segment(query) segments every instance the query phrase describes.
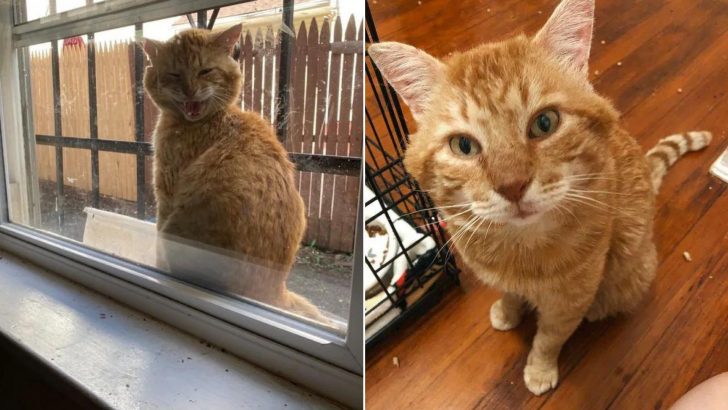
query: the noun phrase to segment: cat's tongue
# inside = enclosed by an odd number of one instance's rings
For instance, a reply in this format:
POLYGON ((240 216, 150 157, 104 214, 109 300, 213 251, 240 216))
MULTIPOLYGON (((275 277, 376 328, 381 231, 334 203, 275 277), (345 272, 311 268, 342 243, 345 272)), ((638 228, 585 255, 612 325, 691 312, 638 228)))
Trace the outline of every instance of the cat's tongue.
POLYGON ((199 116, 202 107, 202 103, 199 101, 188 101, 183 104, 183 107, 186 114, 190 117, 195 117, 199 116))

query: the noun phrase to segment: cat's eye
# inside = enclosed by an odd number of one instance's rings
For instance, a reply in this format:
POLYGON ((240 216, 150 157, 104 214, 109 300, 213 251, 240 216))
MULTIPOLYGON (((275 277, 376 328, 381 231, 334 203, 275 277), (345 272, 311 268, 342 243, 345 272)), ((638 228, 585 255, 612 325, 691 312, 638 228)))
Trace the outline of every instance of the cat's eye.
POLYGON ((202 76, 211 73, 213 69, 212 68, 208 68, 199 71, 199 75, 202 76))
POLYGON ((462 156, 475 156, 481 152, 481 148, 478 142, 473 139, 473 138, 466 135, 455 135, 450 138, 449 143, 450 149, 456 154, 462 156))
POLYGON ((560 119, 559 113, 554 108, 550 108, 539 112, 532 119, 528 131, 528 137, 532 139, 542 138, 552 134, 558 127, 560 119))
POLYGON ((176 79, 180 78, 180 74, 178 73, 174 73, 171 72, 167 73, 168 76, 176 79))

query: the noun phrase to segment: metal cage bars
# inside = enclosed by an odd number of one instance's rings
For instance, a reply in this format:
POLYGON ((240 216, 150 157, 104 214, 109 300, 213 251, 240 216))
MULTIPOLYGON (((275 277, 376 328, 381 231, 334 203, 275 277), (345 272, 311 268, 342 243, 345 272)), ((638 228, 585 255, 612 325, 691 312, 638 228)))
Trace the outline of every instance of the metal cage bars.
MULTIPOLYGON (((409 137, 409 132, 402 109, 395 92, 386 82, 376 67, 367 58, 366 73, 370 94, 368 100, 377 104, 368 104, 366 110, 366 120, 368 127, 366 139, 367 158, 365 170, 366 183, 376 196, 364 204, 365 208, 377 202, 382 209, 365 220, 365 225, 383 216, 392 228, 399 250, 395 255, 387 255, 387 260, 375 269, 369 261, 365 260, 386 297, 369 307, 368 314, 389 301, 391 305, 386 312, 396 309, 400 310, 397 318, 368 338, 367 347, 377 343, 409 317, 423 314, 439 300, 445 290, 458 282, 458 269, 450 252, 446 249, 445 234, 431 200, 405 170, 402 158, 409 137), (409 273, 404 283, 392 293, 380 274, 402 256, 406 259, 409 273), (390 216, 390 211, 395 211, 404 220, 416 227, 424 236, 406 245, 395 228, 394 221, 390 216), (433 238, 436 244, 435 248, 413 261, 408 252, 427 238, 433 238), (431 280, 435 280, 424 295, 411 304, 406 300, 415 290, 424 287, 431 280), (375 117, 381 115, 379 128, 375 117)), ((380 41, 367 2, 366 7, 366 40, 368 44, 380 41)))

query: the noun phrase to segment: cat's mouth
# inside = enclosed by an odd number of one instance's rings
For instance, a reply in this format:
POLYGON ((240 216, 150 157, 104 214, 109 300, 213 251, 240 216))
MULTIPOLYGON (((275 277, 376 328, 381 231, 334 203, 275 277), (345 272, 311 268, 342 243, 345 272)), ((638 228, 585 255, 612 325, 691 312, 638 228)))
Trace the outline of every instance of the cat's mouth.
POLYGON ((187 120, 193 121, 198 119, 201 117, 205 107, 205 101, 185 101, 180 104, 181 110, 187 120))
POLYGON ((522 203, 517 204, 512 204, 512 212, 510 218, 510 222, 515 225, 526 225, 534 222, 539 219, 540 211, 535 206, 522 203))

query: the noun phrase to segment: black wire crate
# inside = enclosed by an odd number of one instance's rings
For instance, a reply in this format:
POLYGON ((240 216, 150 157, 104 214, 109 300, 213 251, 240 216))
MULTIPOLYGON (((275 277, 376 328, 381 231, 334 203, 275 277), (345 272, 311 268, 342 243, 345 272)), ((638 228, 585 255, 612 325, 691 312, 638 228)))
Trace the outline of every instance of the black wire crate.
MULTIPOLYGON (((403 111, 395 92, 387 83, 367 55, 366 63, 367 91, 366 116, 366 155, 364 205, 365 231, 364 243, 365 263, 364 271, 366 340, 368 349, 383 340, 386 335, 410 318, 423 315, 439 301, 447 289, 458 282, 458 270, 450 250, 446 245, 446 236, 440 217, 429 197, 406 171, 403 164, 403 154, 409 138, 409 132, 403 111)), ((368 44, 378 42, 375 26, 367 3, 366 18, 366 40, 368 44)))

